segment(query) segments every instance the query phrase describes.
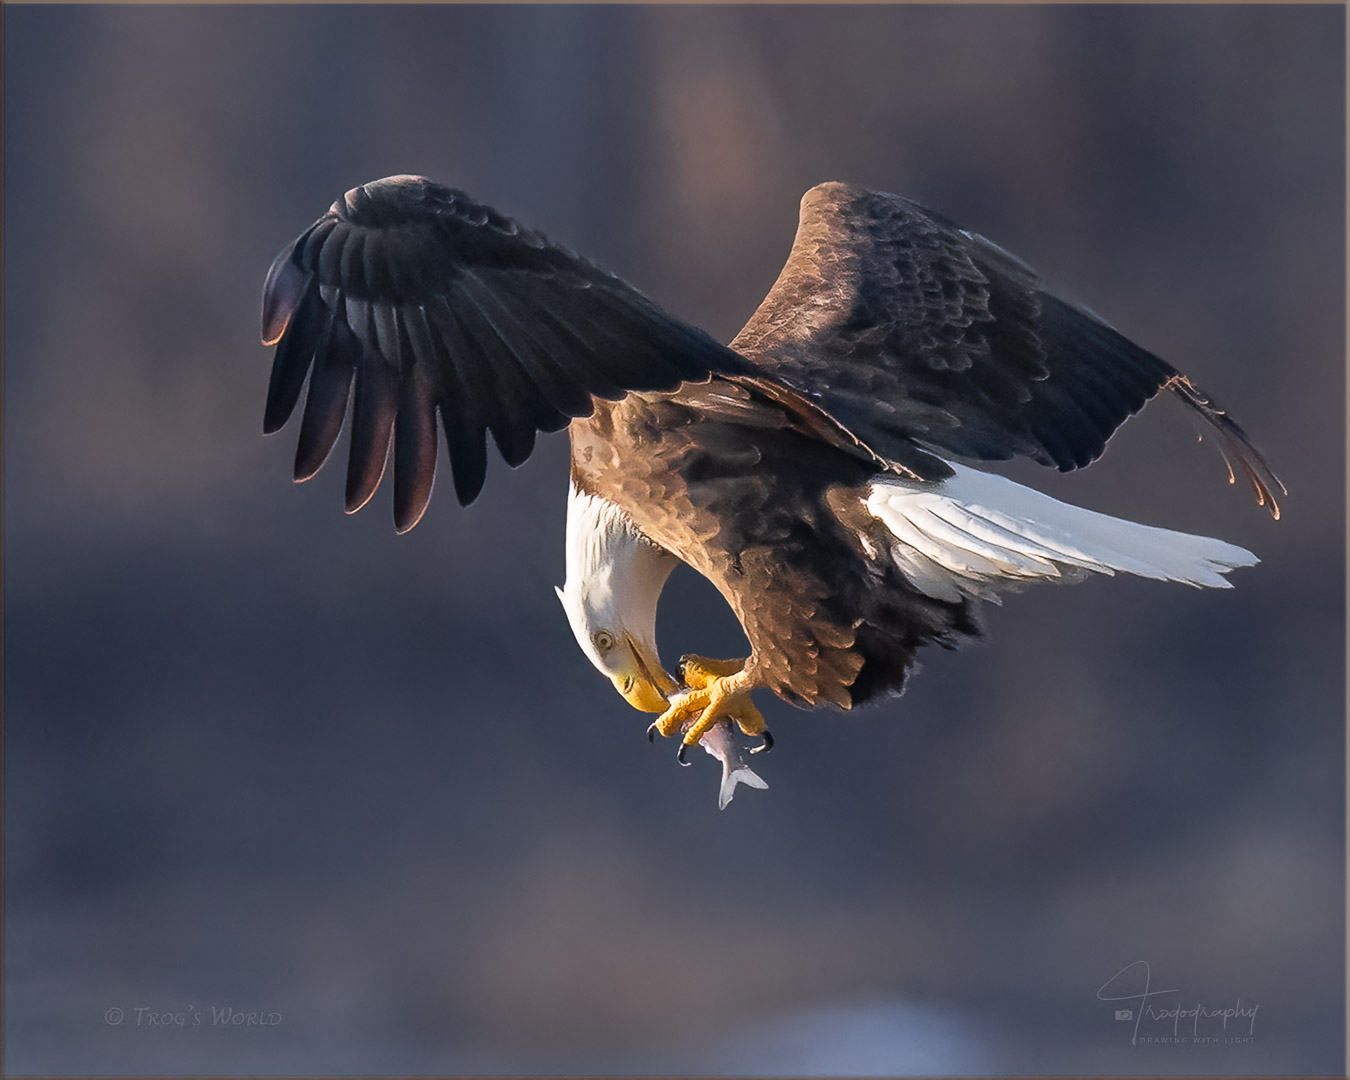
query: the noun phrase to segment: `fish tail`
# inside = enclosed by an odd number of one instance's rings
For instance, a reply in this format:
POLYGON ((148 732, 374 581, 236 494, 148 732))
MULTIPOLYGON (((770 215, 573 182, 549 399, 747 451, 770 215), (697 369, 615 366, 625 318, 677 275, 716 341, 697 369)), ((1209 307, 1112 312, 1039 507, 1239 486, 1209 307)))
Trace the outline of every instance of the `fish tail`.
POLYGON ((723 761, 723 776, 718 798, 719 810, 724 809, 732 799, 737 785, 744 784, 750 787, 763 790, 768 788, 768 784, 747 765, 742 764, 732 769, 729 762, 723 761))

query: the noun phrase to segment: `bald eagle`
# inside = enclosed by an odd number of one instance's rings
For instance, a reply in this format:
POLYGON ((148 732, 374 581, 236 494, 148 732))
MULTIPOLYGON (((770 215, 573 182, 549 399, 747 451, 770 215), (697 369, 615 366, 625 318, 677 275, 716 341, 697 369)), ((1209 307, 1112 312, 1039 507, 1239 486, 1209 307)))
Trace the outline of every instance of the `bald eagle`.
POLYGON ((1248 550, 1217 540, 1138 524, 1067 505, 972 464, 1023 457, 1067 471, 1091 464, 1123 422, 1164 389, 1189 409, 1275 517, 1280 482, 1237 424, 1189 379, 1087 310, 1056 297, 1020 258, 908 199, 841 183, 823 183, 804 194, 792 253, 769 294, 729 346, 672 316, 617 277, 461 192, 406 174, 354 187, 277 256, 265 281, 262 341, 277 345, 263 422, 268 434, 285 424, 309 379, 293 472, 297 482, 313 477, 331 451, 352 403, 345 506, 352 513, 372 498, 392 452, 394 526, 402 533, 416 525, 431 495, 438 454, 438 411, 458 502, 469 505, 484 484, 488 434, 509 466, 525 462, 539 433, 569 428, 572 455, 562 603, 581 649, 633 707, 659 715, 648 733, 680 737, 680 753, 728 722, 772 745, 750 693, 764 688, 797 705, 850 708, 900 691, 922 645, 952 646, 977 633, 976 606, 1020 585, 1122 572, 1200 587, 1229 587, 1223 574, 1258 561, 1248 550), (658 595, 678 561, 712 581, 738 617, 751 649, 743 661, 685 657, 678 680, 664 669, 654 641, 658 595))

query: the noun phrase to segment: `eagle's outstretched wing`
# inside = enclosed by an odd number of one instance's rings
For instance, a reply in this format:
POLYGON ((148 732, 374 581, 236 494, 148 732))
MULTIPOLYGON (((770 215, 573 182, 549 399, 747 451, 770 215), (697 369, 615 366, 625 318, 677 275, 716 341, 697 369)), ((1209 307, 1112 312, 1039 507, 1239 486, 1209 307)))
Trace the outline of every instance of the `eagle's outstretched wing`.
POLYGON ((554 431, 593 411, 593 397, 618 399, 631 390, 671 390, 683 381, 747 370, 745 361, 701 331, 670 316, 624 282, 463 194, 416 176, 395 176, 353 188, 275 259, 263 288, 263 341, 277 346, 265 412, 264 431, 273 433, 289 418, 310 375, 295 464, 297 481, 315 474, 339 435, 355 382, 346 500, 349 512, 365 504, 379 484, 393 440, 395 525, 404 532, 418 521, 430 495, 437 454, 436 411, 444 424, 457 496, 466 505, 480 492, 486 469, 485 432, 490 431, 503 458, 514 467, 530 456, 537 432, 554 431))
POLYGON ((902 197, 829 182, 804 195, 796 240, 779 280, 731 345, 771 378, 805 394, 875 451, 932 480, 951 471, 927 450, 986 460, 1026 456, 1067 471, 1095 461, 1113 432, 1161 389, 1170 389, 1206 423, 1232 470, 1236 464, 1253 484, 1259 501, 1278 517, 1274 492, 1285 490, 1243 432, 1212 400, 1167 363, 1128 340, 1093 314, 1051 295, 1032 269, 991 242, 902 197))

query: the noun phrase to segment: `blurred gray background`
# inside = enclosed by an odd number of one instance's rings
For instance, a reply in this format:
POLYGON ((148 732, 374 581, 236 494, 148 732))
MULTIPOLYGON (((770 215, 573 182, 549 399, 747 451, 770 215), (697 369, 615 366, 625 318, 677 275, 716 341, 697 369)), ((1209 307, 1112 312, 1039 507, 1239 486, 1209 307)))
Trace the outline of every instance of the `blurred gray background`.
MULTIPOLYGON (((9 1072, 1341 1073, 1343 1061, 1344 12, 1340 7, 5 8, 5 1039, 9 1072), (567 440, 554 435, 516 475, 495 460, 481 501, 461 512, 443 483, 418 529, 394 536, 387 490, 348 520, 335 463, 301 489, 288 480, 295 433, 259 434, 271 353, 258 343, 259 286, 275 253, 354 183, 415 171, 465 189, 603 263, 682 316, 727 340, 769 288, 791 244, 801 192, 829 178, 905 193, 999 242, 1216 394, 1265 449, 1291 493, 1274 524, 1169 403, 1149 409, 1082 475, 1016 465, 1010 475, 1096 509, 1234 540, 1263 558, 1220 593, 1120 578, 1028 593, 989 613, 987 644, 933 656, 901 700, 843 717, 764 702, 780 748, 760 765, 771 787, 716 811, 716 763, 702 754, 684 770, 578 653, 550 586, 561 582, 567 440), (1213 1042, 1158 1043, 1169 1022, 1121 1023, 1097 992, 1122 967, 1151 964, 1154 1008, 1258 1006, 1255 1022, 1200 1020, 1213 1042), (267 1026, 220 1025, 223 1008, 260 1012, 267 1026)), ((735 654, 740 632, 713 590, 687 571, 668 588, 660 628, 664 653, 735 654)))

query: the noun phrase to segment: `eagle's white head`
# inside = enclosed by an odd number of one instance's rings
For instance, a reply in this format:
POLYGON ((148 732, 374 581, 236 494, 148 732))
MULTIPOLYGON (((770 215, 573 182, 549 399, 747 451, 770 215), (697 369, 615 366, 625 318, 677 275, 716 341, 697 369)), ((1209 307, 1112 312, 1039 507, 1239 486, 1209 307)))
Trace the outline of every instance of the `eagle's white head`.
POLYGON ((661 665, 655 642, 656 607, 661 590, 678 560, 644 536, 624 512, 610 502, 581 491, 574 484, 570 487, 566 531, 566 583, 557 593, 580 647, 597 669, 610 678, 621 695, 638 710, 662 713, 677 685, 661 665))

